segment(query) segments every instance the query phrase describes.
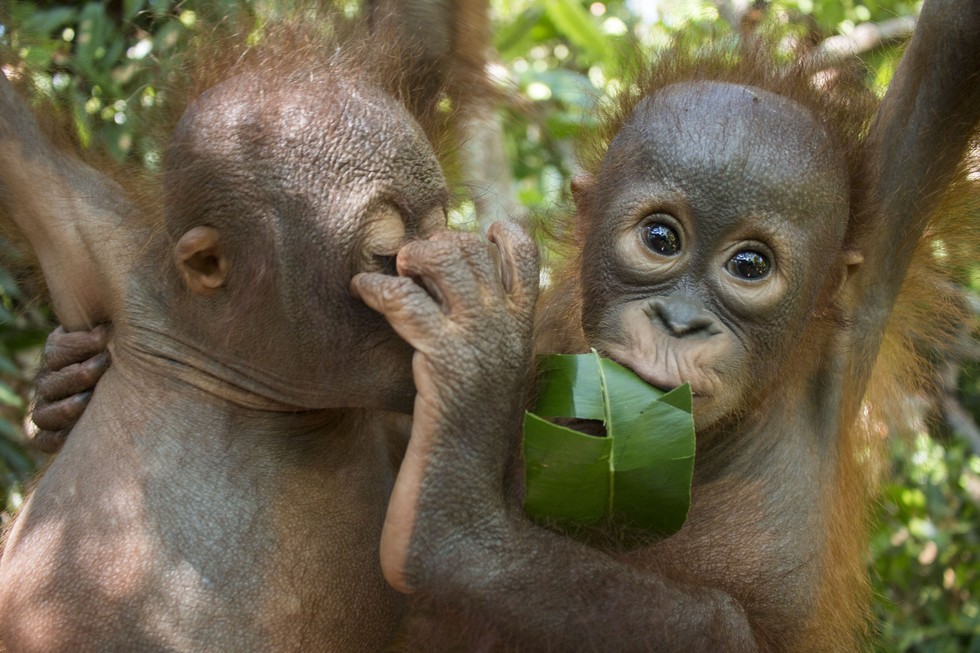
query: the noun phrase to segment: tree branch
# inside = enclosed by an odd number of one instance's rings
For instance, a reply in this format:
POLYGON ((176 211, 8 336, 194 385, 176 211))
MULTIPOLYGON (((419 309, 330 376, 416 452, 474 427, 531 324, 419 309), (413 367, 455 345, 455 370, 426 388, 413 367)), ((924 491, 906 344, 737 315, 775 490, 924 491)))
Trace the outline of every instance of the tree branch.
POLYGON ((864 23, 857 25, 851 33, 846 35, 838 35, 827 38, 816 47, 810 56, 819 63, 820 67, 826 68, 836 65, 850 57, 872 50, 886 42, 908 38, 913 33, 916 22, 916 17, 907 16, 888 20, 877 23, 864 23))

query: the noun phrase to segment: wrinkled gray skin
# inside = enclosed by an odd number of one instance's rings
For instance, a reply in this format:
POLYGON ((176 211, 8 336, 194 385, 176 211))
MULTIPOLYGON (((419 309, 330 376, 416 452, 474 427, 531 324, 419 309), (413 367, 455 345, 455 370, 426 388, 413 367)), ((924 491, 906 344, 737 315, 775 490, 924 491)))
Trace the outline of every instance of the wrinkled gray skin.
MULTIPOLYGON (((359 272, 377 270, 407 242, 443 228, 447 190, 430 146, 405 110, 371 86, 336 76, 289 75, 236 76, 205 94, 184 114, 165 162, 164 197, 167 238, 161 244, 126 220, 132 208, 119 188, 93 170, 50 149, 5 79, 0 78, 0 173, 3 208, 21 227, 40 257, 60 321, 75 329, 112 319, 111 364, 85 413, 14 523, 0 562, 0 638, 11 651, 247 651, 378 650, 390 636, 401 610, 399 597, 381 578, 377 546, 393 474, 386 432, 387 410, 410 411, 414 394, 410 349, 377 314, 351 295, 350 279, 359 272), (65 206, 40 200, 54 187, 76 201, 65 206)), ((526 236, 508 230, 497 249, 472 239, 461 239, 472 259, 490 266, 526 236)), ((421 243, 413 250, 433 261, 458 258, 440 242, 437 255, 421 243)), ((527 334, 516 334, 513 342, 522 350, 527 334)))

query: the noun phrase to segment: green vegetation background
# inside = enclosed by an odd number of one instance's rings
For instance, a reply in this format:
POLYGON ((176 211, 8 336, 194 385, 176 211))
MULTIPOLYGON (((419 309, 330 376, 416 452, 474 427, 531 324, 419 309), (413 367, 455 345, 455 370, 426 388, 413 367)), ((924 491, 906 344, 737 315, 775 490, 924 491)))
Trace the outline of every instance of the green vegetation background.
MULTIPOLYGON (((893 426, 911 435, 892 438, 891 473, 884 487, 869 567, 876 588, 880 651, 980 652, 980 443, 975 426, 980 412, 980 364, 975 333, 962 348, 968 361, 946 370, 948 393, 942 397, 908 397, 920 417, 914 423, 893 426)), ((507 98, 500 110, 514 196, 528 212, 546 211, 562 200, 575 166, 575 142, 593 126, 595 102, 615 94, 622 84, 623 53, 637 44, 652 50, 680 33, 697 40, 732 38, 725 11, 751 2, 692 0, 590 2, 586 0, 491 0, 496 64, 491 68, 507 98)), ((87 2, 18 2, 10 7, 9 25, 0 24, 0 43, 13 53, 12 60, 0 60, 7 74, 28 74, 38 90, 68 111, 78 143, 154 169, 161 155, 142 127, 158 99, 160 74, 179 59, 181 48, 205 17, 211 19, 234 6, 268 12, 275 2, 220 0, 95 0, 87 2)), ((5 523, 22 502, 28 479, 45 460, 30 449, 26 432, 32 377, 52 322, 37 281, 21 274, 24 258, 10 243, 0 238, 0 507, 5 523)), ((815 34, 852 36, 860 25, 916 15, 919 3, 903 0, 777 0, 768 4, 767 18, 786 24, 788 38, 813 39, 815 34)), ((901 48, 893 43, 863 53, 871 82, 882 91, 890 79, 901 48)), ((471 229, 476 223, 474 204, 464 199, 450 217, 455 226, 471 229)), ((980 263, 967 277, 975 310, 980 304, 980 263)), ((343 10, 357 11, 353 0, 343 10)))

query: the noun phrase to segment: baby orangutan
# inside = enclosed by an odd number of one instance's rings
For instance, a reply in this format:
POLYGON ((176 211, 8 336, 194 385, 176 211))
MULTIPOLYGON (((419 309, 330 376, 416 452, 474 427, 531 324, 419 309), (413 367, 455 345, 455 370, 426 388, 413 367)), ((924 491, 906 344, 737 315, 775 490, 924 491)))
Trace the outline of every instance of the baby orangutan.
POLYGON ((875 368, 887 327, 890 342, 941 342, 951 314, 945 274, 962 261, 976 261, 978 192, 965 172, 980 118, 980 3, 926 1, 915 36, 879 109, 859 70, 819 76, 806 62, 777 67, 771 52, 747 47, 737 56, 661 60, 608 121, 609 145, 589 173, 573 181, 579 257, 541 304, 542 347, 573 352, 595 347, 662 389, 692 383, 697 449, 690 514, 680 533, 634 551, 588 546, 529 522, 508 476, 521 440, 520 370, 485 355, 501 345, 478 319, 489 293, 458 298, 441 282, 429 296, 401 280, 373 274, 355 279, 359 293, 415 348, 416 399, 411 441, 392 494, 380 549, 388 583, 412 596, 406 650, 663 651, 857 651, 868 624, 865 559, 867 510, 877 445, 870 433, 879 417, 898 406, 888 387, 920 369, 907 345, 889 345, 875 368), (947 258, 936 258, 934 244, 941 236, 947 258))
MULTIPOLYGON (((0 207, 22 230, 41 262, 58 318, 71 329, 112 320, 111 363, 62 452, 43 475, 6 536, 0 567, 0 639, 9 651, 377 651, 389 640, 402 612, 402 598, 383 581, 377 549, 393 477, 387 411, 411 411, 414 394, 410 348, 377 314, 351 295, 350 281, 356 273, 389 269, 395 252, 444 228, 448 191, 430 142, 400 93, 397 74, 368 67, 378 48, 367 40, 340 48, 317 43, 322 31, 264 25, 271 51, 250 48, 225 54, 230 63, 184 113, 169 144, 155 204, 142 205, 110 178, 51 147, 5 78, 0 77, 0 207), (60 188, 64 203, 45 202, 51 188, 60 188)), ((430 263, 459 252, 488 269, 502 265, 508 284, 528 290, 527 306, 517 313, 500 357, 528 348, 537 274, 534 244, 518 230, 501 226, 490 233, 495 245, 464 235, 411 247, 430 263)), ((396 50, 380 59, 398 63, 396 50)))

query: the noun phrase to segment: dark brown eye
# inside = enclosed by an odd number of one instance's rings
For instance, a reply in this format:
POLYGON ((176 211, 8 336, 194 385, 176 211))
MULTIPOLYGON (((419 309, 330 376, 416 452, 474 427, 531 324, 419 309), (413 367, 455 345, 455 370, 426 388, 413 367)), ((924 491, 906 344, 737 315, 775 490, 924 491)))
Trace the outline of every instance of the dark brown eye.
POLYGON ((680 253, 681 245, 679 234, 671 227, 662 223, 651 223, 644 226, 642 230, 642 238, 645 245, 653 251, 664 256, 674 256, 680 253))
POLYGON ((765 277, 770 273, 771 264, 768 258, 764 255, 756 251, 750 250, 744 250, 737 253, 730 259, 726 265, 726 269, 733 275, 741 279, 752 280, 760 279, 765 277))

